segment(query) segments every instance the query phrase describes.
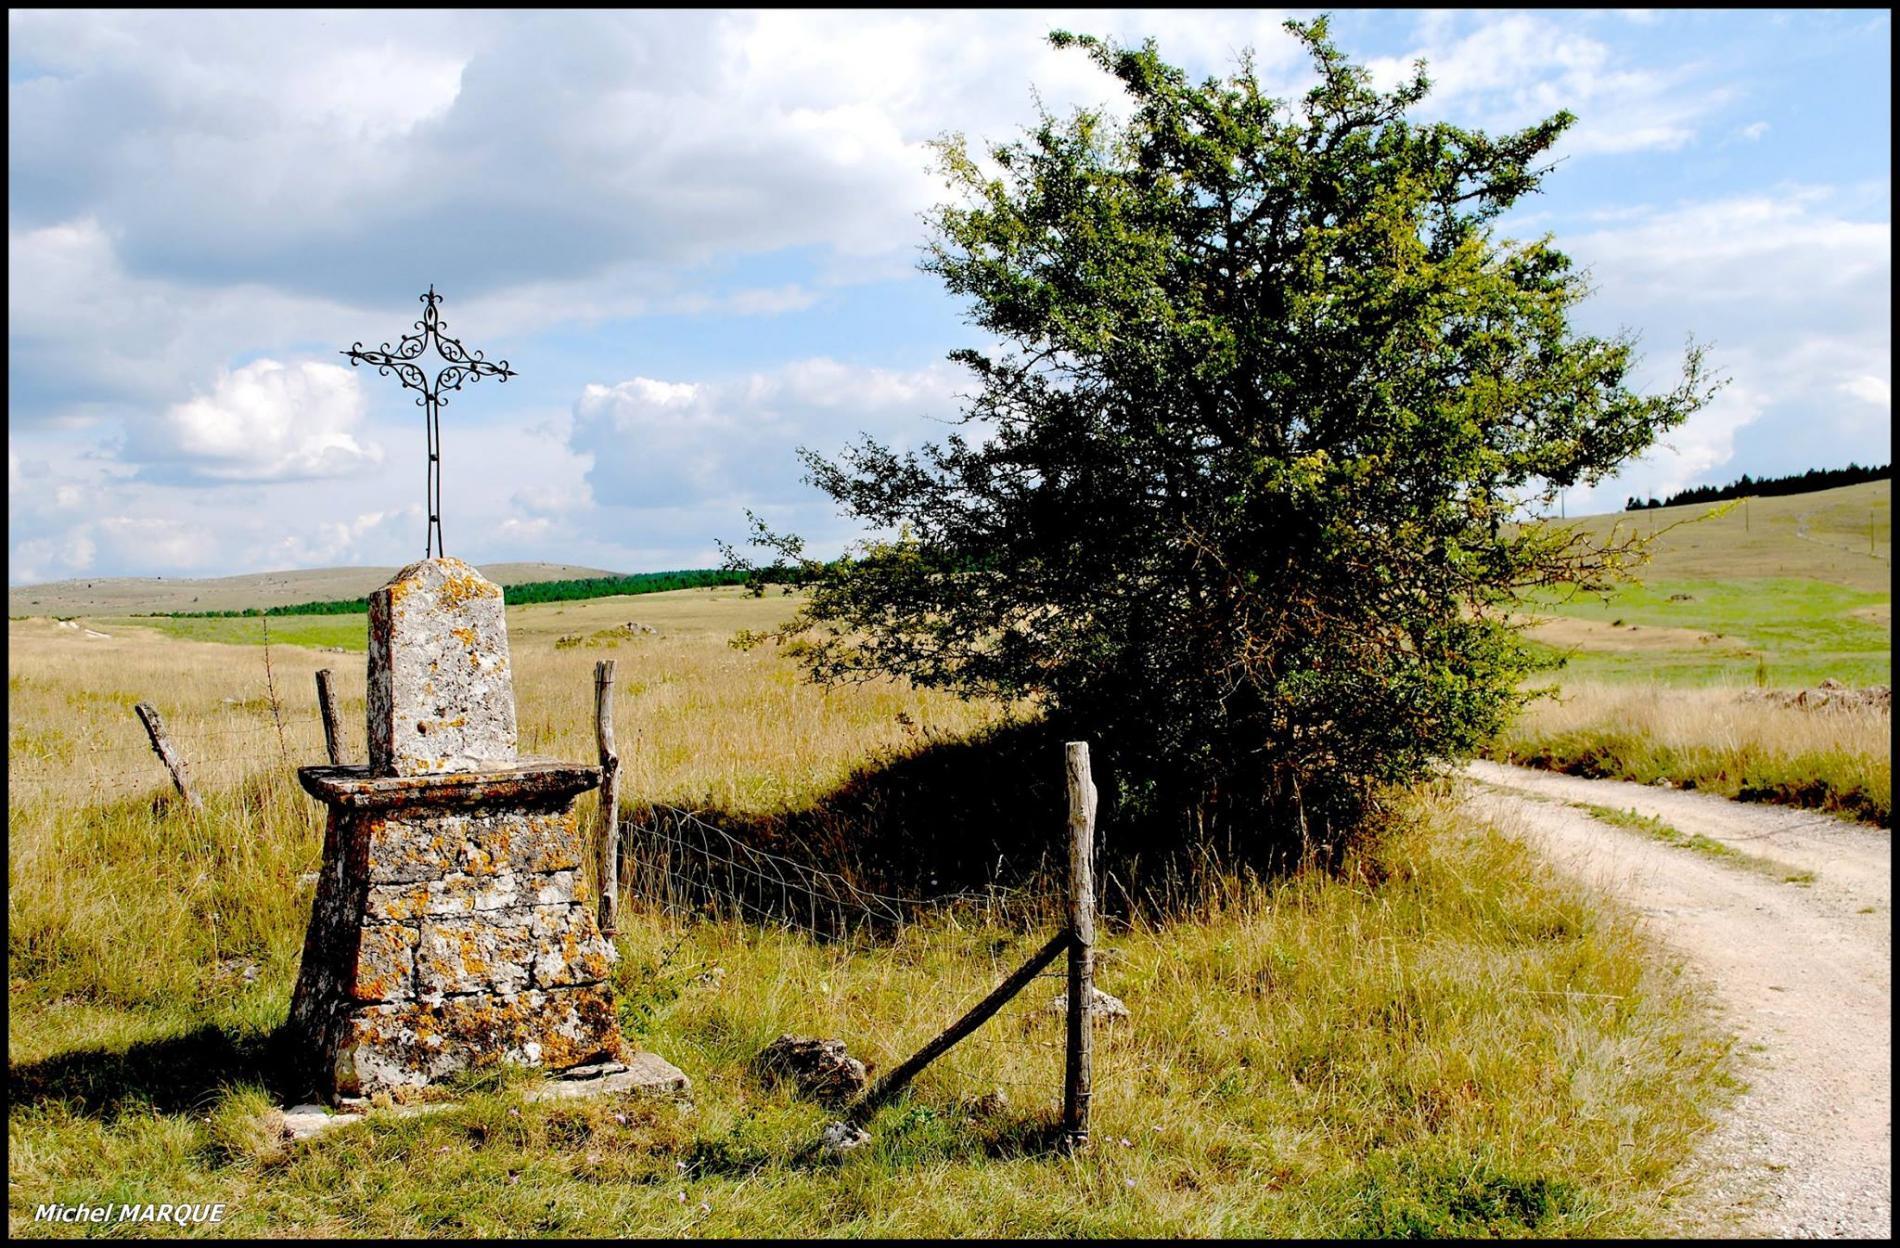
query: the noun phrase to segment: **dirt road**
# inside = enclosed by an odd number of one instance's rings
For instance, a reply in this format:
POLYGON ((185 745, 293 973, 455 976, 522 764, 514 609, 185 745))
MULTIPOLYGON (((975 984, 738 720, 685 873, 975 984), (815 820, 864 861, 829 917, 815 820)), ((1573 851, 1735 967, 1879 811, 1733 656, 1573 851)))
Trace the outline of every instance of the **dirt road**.
POLYGON ((1889 834, 1820 815, 1614 781, 1596 781, 1480 762, 1470 766, 1472 809, 1543 848, 1561 866, 1609 890, 1646 915, 1654 935, 1706 975, 1742 1043, 1747 1090, 1697 1159, 1697 1197, 1683 1213, 1685 1233, 1889 1238, 1891 1231, 1891 855, 1889 834), (1600 821, 1577 804, 1632 810, 1815 878, 1805 886, 1600 821))

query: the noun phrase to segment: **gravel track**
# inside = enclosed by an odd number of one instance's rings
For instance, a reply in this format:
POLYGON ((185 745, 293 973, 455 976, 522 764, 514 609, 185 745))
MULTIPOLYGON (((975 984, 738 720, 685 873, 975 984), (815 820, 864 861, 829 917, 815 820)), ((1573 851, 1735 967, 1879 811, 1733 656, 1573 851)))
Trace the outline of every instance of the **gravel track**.
POLYGON ((1646 916, 1650 932, 1702 973, 1741 1041, 1749 1089, 1728 1112, 1693 1164, 1693 1195, 1678 1213, 1683 1234, 1891 1238, 1891 851, 1889 834, 1825 816, 1622 782, 1584 779, 1479 761, 1466 771, 1478 784, 1468 802, 1475 812, 1537 845, 1561 867, 1623 899, 1646 916), (1597 820, 1572 803, 1632 810, 1816 877, 1811 885, 1797 885, 1597 820))

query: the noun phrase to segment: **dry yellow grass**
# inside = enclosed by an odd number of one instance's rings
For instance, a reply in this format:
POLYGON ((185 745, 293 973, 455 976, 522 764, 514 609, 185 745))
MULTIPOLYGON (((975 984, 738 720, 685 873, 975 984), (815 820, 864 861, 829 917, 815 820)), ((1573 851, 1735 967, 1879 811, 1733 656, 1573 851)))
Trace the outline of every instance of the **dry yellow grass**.
MULTIPOLYGON (((1060 1019, 1046 1011, 1049 981, 936 1067, 874 1124, 874 1142, 836 1167, 796 1162, 826 1111, 753 1081, 748 1063, 778 1031, 842 1036, 885 1070, 987 990, 1044 931, 946 911, 889 939, 839 943, 772 926, 683 921, 635 904, 624 913, 618 986, 629 1034, 690 1071, 698 1103, 691 1114, 605 1102, 576 1108, 525 1103, 506 1086, 432 1119, 384 1119, 290 1148, 271 1130, 269 1036, 285 1019, 320 851, 319 810, 286 768, 321 757, 312 672, 330 665, 341 678, 349 750, 362 757, 362 657, 273 646, 270 659, 288 722, 282 750, 265 696, 264 651, 115 628, 104 638, 39 621, 10 627, 10 1231, 59 1233, 31 1219, 37 1201, 227 1201, 233 1216, 213 1234, 268 1235, 1608 1235, 1648 1231, 1723 1084, 1724 1047, 1686 981, 1646 954, 1634 919, 1555 875, 1517 841, 1462 821, 1447 794, 1428 794, 1340 872, 1229 887, 1161 924, 1103 924, 1101 978, 1136 1014, 1098 1047, 1094 1151, 1069 1159, 1039 1146, 1058 1093, 1060 1019), (203 815, 178 810, 128 708, 143 697, 166 713, 208 792, 203 815), (962 1097, 1007 1088, 1010 1107, 980 1120, 962 1097)), ((592 664, 613 655, 623 682, 617 717, 629 797, 769 815, 809 803, 879 756, 975 734, 1003 713, 888 683, 821 692, 770 652, 731 650, 728 636, 781 619, 789 601, 691 591, 510 611, 523 746, 539 755, 591 758, 592 664), (657 629, 608 642, 630 619, 657 629)))
POLYGON ((1807 708, 1779 705, 1747 690, 1577 683, 1533 704, 1499 741, 1496 751, 1503 758, 1588 775, 1619 777, 1649 784, 1662 779, 1743 799, 1777 801, 1849 814, 1884 826, 1890 821, 1891 711, 1877 706, 1807 708))
MULTIPOLYGON (((880 752, 915 746, 922 737, 965 737, 999 718, 998 711, 889 681, 827 691, 811 687, 769 648, 744 653, 724 643, 739 628, 767 629, 792 609, 785 597, 748 598, 734 588, 514 607, 508 611, 522 751, 526 754, 593 761, 593 663, 608 656, 617 660, 616 733, 623 759, 622 790, 628 798, 768 814, 810 801, 880 752), (593 636, 630 620, 658 630, 620 638, 593 636), (579 637, 580 644, 557 649, 562 637, 579 637)), ((206 788, 227 788, 259 770, 285 770, 267 694, 264 648, 184 641, 145 628, 112 625, 104 638, 38 618, 9 624, 9 726, 10 798, 84 804, 106 795, 162 789, 166 781, 130 708, 140 699, 153 703, 206 788)), ((334 669, 348 757, 364 758, 365 655, 273 645, 270 660, 291 766, 323 761, 313 673, 334 669)))

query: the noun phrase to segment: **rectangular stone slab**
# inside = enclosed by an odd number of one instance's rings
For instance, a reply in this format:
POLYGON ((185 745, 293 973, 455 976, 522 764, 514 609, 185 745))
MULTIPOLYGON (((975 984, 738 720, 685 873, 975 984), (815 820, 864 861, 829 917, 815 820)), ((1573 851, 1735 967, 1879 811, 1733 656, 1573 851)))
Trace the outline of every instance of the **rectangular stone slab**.
POLYGON ((569 799, 600 784, 600 767, 542 760, 525 760, 516 765, 492 770, 423 776, 385 776, 364 765, 303 767, 297 772, 300 783, 307 792, 330 805, 356 809, 453 808, 490 805, 508 807, 564 806, 569 799))
POLYGON ((510 766, 517 757, 517 726, 502 589, 460 560, 444 556, 409 564, 370 596, 367 702, 369 765, 376 774, 410 776, 510 766))
POLYGON ((324 854, 291 1015, 300 1081, 323 1096, 360 1096, 428 1085, 450 1073, 500 1061, 561 1069, 621 1060, 623 1050, 610 981, 615 952, 598 930, 593 906, 578 898, 585 840, 571 806, 574 795, 598 782, 598 767, 559 763, 533 763, 498 771, 410 777, 376 776, 366 766, 302 768, 302 785, 329 805, 324 854))

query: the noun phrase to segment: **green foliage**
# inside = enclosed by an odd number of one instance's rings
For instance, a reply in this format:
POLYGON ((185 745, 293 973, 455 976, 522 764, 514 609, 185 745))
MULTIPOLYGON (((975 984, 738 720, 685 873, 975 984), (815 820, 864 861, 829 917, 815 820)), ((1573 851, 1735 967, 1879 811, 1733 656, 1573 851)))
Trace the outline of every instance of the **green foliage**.
POLYGON ((835 461, 805 450, 810 479, 863 524, 897 534, 829 564, 805 558, 801 539, 754 526, 774 562, 758 567, 729 551, 729 566, 812 591, 779 639, 802 642, 801 662, 822 682, 895 674, 969 695, 1039 698, 1062 727, 1095 742, 1106 794, 1156 826, 1280 846, 1327 842, 1357 824, 1377 783, 1415 779, 1438 758, 1470 751, 1504 722, 1531 658, 1507 618, 1523 589, 1563 582, 1605 587, 1640 550, 1634 539, 1595 543, 1575 528, 1510 523, 1523 505, 1608 476, 1710 397, 1699 349, 1689 348, 1678 388, 1649 398, 1628 389, 1634 342, 1574 333, 1567 317, 1587 283, 1550 241, 1498 238, 1493 219, 1538 186, 1569 113, 1501 137, 1405 117, 1429 90, 1423 71, 1388 95, 1328 41, 1325 20, 1287 24, 1309 49, 1320 83, 1297 102, 1267 98, 1246 60, 1231 77, 1194 84, 1156 52, 1056 32, 1120 81, 1135 106, 1125 128, 1085 110, 976 156, 955 136, 937 148, 956 201, 939 209, 926 268, 972 304, 972 322, 999 347, 952 352, 976 378, 964 433, 905 455, 865 438, 835 461))

